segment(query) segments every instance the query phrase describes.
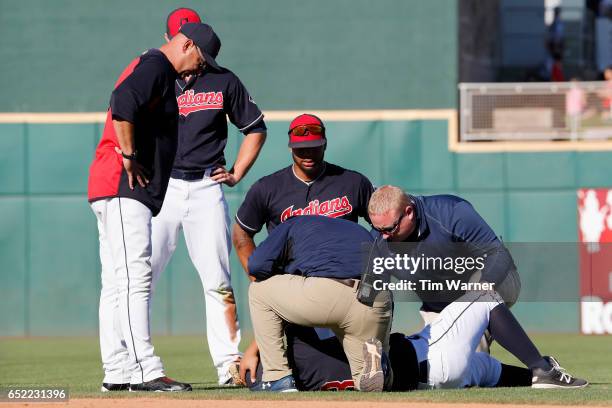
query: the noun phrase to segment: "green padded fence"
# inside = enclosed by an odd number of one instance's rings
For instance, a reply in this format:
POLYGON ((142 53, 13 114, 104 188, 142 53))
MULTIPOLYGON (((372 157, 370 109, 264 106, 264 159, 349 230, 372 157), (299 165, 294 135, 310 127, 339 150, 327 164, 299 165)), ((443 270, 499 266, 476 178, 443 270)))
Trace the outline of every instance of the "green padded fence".
MULTIPOLYGON (((83 335, 96 333, 99 283, 99 265, 95 219, 86 201, 87 170, 101 131, 101 124, 0 124, 0 311, 0 336, 47 335, 83 335)), ((382 121, 327 122, 329 141, 326 157, 329 161, 365 173, 375 184, 396 183, 414 194, 455 193, 469 199, 500 236, 509 242, 573 242, 577 241, 576 190, 580 187, 612 187, 612 154, 601 152, 458 154, 449 152, 447 146, 447 122, 442 120, 382 121)), ((153 327, 156 333, 195 333, 204 331, 203 293, 182 241, 155 293, 153 327)), ((258 178, 291 163, 286 144, 286 121, 273 121, 269 124, 269 137, 259 159, 249 174, 237 187, 225 189, 232 217, 250 185, 258 178)), ((529 330, 576 331, 578 327, 578 308, 576 304, 524 303, 514 309, 529 330)), ((242 327, 250 326, 246 301, 247 282, 236 258, 232 253, 232 269, 242 327)), ((395 329, 417 328, 419 320, 414 313, 416 305, 399 304, 395 322, 395 329)), ((227 150, 228 161, 233 161, 240 142, 240 133, 233 132, 227 150)), ((523 276, 524 285, 538 278, 523 276)))

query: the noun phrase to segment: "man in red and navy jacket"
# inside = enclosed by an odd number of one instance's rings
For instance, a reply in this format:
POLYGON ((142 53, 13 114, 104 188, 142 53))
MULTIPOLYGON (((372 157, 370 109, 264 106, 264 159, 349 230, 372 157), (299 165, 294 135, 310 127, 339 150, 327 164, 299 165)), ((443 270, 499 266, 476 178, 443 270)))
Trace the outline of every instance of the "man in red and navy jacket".
POLYGON ((166 191, 176 149, 178 108, 174 94, 175 78, 197 74, 214 52, 218 39, 210 26, 203 24, 194 24, 158 49, 151 49, 130 63, 120 77, 112 94, 103 135, 90 168, 88 198, 97 219, 99 232, 102 285, 99 310, 101 355, 105 374, 101 391, 135 390, 140 391, 191 391, 191 385, 177 382, 165 376, 161 359, 155 355, 150 336, 149 314, 152 274, 150 263, 151 249, 151 218, 159 213, 166 191))

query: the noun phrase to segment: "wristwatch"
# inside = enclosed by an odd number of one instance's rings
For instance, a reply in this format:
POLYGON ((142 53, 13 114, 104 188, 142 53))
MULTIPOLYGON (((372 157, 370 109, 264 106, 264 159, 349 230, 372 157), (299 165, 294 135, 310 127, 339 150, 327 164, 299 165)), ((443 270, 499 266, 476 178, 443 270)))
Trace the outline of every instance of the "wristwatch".
POLYGON ((128 155, 122 152, 122 156, 126 159, 131 160, 136 160, 137 158, 137 151, 134 151, 132 154, 128 155))

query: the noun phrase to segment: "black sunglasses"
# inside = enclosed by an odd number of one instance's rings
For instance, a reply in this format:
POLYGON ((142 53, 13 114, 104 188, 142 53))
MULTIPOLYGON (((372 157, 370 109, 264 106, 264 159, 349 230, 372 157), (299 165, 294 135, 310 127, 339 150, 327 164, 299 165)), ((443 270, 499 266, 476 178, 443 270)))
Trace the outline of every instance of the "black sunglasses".
POLYGON ((390 234, 388 235, 395 233, 399 227, 401 221, 406 214, 404 210, 398 218, 396 222, 391 226, 382 228, 379 228, 371 224, 373 229, 381 233, 382 234, 390 234))

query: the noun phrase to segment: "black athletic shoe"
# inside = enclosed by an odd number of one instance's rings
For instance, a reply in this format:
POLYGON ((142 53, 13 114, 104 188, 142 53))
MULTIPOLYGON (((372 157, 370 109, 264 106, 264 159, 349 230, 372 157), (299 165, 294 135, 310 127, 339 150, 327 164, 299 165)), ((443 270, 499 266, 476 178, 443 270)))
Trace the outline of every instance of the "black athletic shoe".
POLYGON ((136 391, 169 392, 173 392, 192 391, 191 385, 186 383, 181 383, 171 379, 168 377, 161 377, 144 383, 134 384, 130 384, 130 391, 136 391))
POLYGON ((564 388, 584 388, 589 384, 586 380, 574 377, 568 373, 565 369, 561 367, 557 360, 553 357, 549 356, 544 356, 544 359, 552 366, 551 370, 547 371, 537 368, 532 371, 532 388, 541 389, 564 388))
POLYGON ((103 383, 101 387, 101 392, 125 391, 129 390, 130 386, 130 384, 129 383, 119 384, 107 383, 103 383))

